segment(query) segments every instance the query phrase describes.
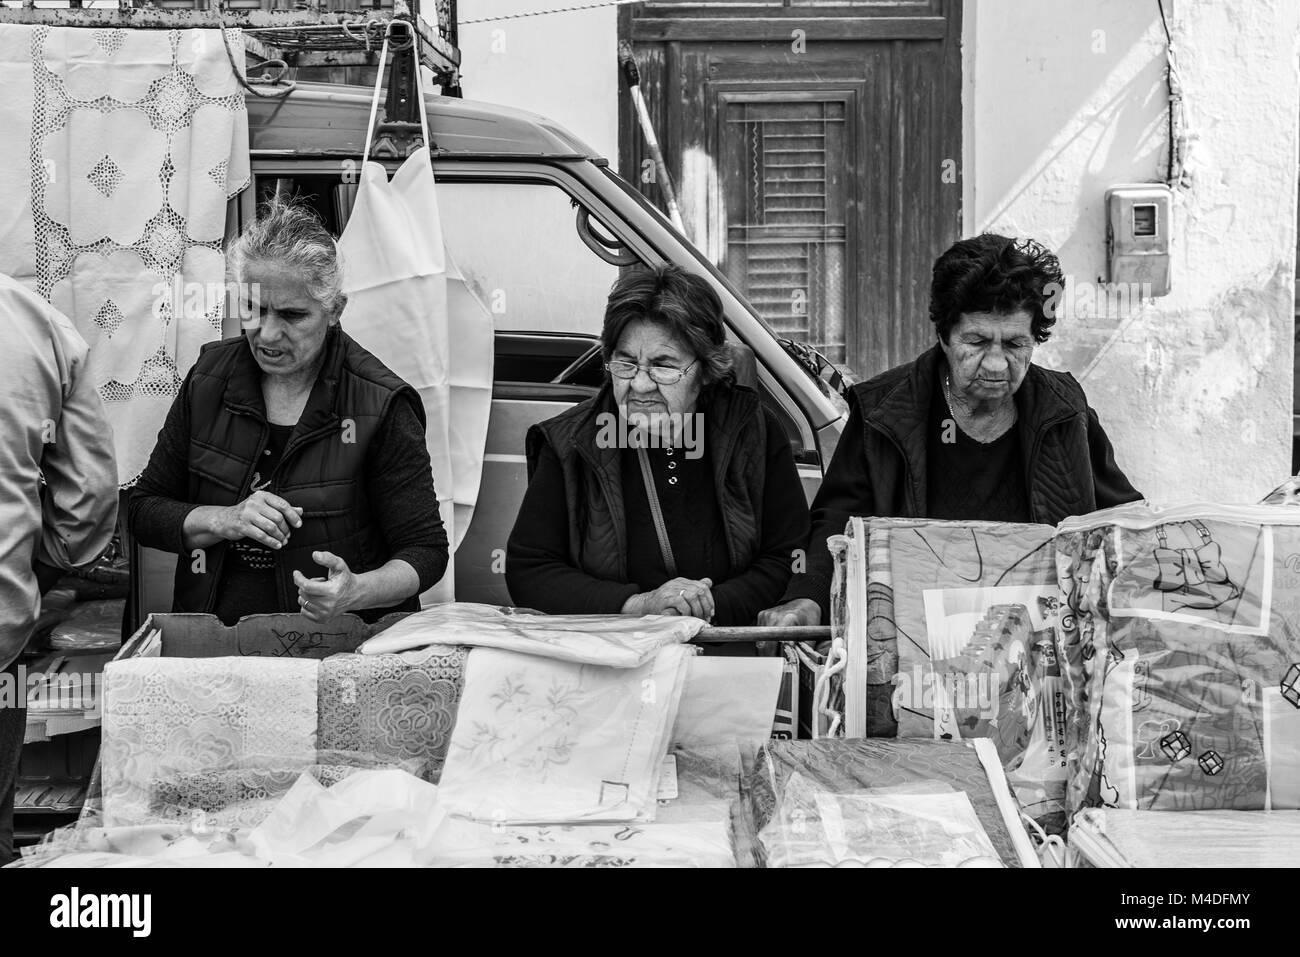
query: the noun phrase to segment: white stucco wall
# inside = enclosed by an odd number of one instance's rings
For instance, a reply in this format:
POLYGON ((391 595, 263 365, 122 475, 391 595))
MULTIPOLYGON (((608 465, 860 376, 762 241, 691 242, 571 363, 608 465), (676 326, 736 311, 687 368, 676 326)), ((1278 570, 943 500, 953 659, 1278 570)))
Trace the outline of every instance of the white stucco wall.
POLYGON ((538 113, 559 123, 612 162, 617 160, 618 81, 617 76, 617 7, 607 7, 473 24, 464 21, 580 4, 535 0, 462 0, 459 6, 463 86, 465 98, 503 104, 538 113))
MULTIPOLYGON (((1119 462, 1150 500, 1254 501, 1290 473, 1300 73, 1297 68, 1300 5, 1291 0, 1222 3, 1217 0, 1166 0, 1194 139, 1190 159, 1195 182, 1175 197, 1172 230, 1173 292, 1142 307, 1083 317, 1068 296, 1054 339, 1039 350, 1037 361, 1078 376, 1117 447, 1119 462)), ((1167 140, 1164 36, 1155 0, 981 0, 964 4, 964 232, 993 231, 1036 238, 1059 252, 1065 272, 1077 281, 1095 282, 1106 273, 1104 191, 1116 183, 1156 181, 1165 175, 1167 140)))

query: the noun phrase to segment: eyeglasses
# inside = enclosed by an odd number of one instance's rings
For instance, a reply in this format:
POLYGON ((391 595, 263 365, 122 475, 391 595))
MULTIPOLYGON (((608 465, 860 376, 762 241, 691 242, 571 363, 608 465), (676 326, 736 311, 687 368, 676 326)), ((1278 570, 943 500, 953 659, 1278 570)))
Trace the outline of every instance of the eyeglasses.
POLYGON ((645 369, 651 380, 658 384, 665 385, 677 384, 682 378, 699 360, 695 359, 686 367, 681 369, 667 366, 643 366, 626 360, 616 360, 606 363, 605 367, 612 376, 621 379, 633 379, 641 369, 645 369))

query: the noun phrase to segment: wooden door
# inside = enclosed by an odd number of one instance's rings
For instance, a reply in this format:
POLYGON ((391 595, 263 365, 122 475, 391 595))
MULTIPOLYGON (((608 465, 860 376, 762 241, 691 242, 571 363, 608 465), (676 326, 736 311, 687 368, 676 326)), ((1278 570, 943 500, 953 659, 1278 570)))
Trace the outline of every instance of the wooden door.
MULTIPOLYGON (((810 344, 864 378, 911 359, 934 340, 927 318, 929 275, 934 258, 960 234, 960 4, 944 0, 846 2, 833 7, 807 0, 695 3, 666 0, 623 11, 620 31, 632 41, 650 111, 678 191, 688 234, 722 269, 780 335, 810 344)), ((652 201, 663 203, 628 96, 624 96, 620 119, 621 169, 652 201)))

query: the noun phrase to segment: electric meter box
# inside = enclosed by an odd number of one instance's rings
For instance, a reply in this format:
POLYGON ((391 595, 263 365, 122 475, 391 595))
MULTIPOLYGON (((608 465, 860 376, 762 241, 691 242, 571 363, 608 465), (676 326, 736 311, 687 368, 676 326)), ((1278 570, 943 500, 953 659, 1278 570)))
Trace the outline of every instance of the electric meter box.
POLYGON ((1170 244, 1172 192, 1166 185, 1148 184, 1117 184, 1106 191, 1108 281, 1112 284, 1123 284, 1141 287, 1138 294, 1143 298, 1168 295, 1170 288, 1170 244))

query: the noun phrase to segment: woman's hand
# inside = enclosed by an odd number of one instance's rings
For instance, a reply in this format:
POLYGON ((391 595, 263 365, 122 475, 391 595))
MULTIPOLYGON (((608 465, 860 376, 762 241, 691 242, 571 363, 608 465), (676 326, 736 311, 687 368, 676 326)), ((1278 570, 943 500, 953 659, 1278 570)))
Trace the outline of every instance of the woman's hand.
POLYGON ((707 578, 696 580, 678 577, 670 580, 654 590, 636 595, 629 599, 622 609, 623 614, 638 614, 687 615, 710 621, 715 613, 715 606, 711 591, 712 581, 707 578))
POLYGON ((757 618, 757 625, 767 627, 814 626, 821 624, 821 610, 819 605, 811 599, 801 598, 761 611, 757 618))
POLYGON ((256 491, 242 502, 216 511, 210 521, 210 530, 222 539, 232 541, 248 538, 276 551, 288 542, 291 528, 300 528, 302 524, 302 508, 290 505, 285 499, 265 491, 256 491))
POLYGON ((359 606, 362 589, 358 575, 352 572, 344 559, 329 552, 317 551, 312 553, 313 560, 329 569, 327 579, 309 579, 296 569, 293 573, 293 580, 299 591, 298 600, 302 615, 313 621, 324 622, 359 606))

